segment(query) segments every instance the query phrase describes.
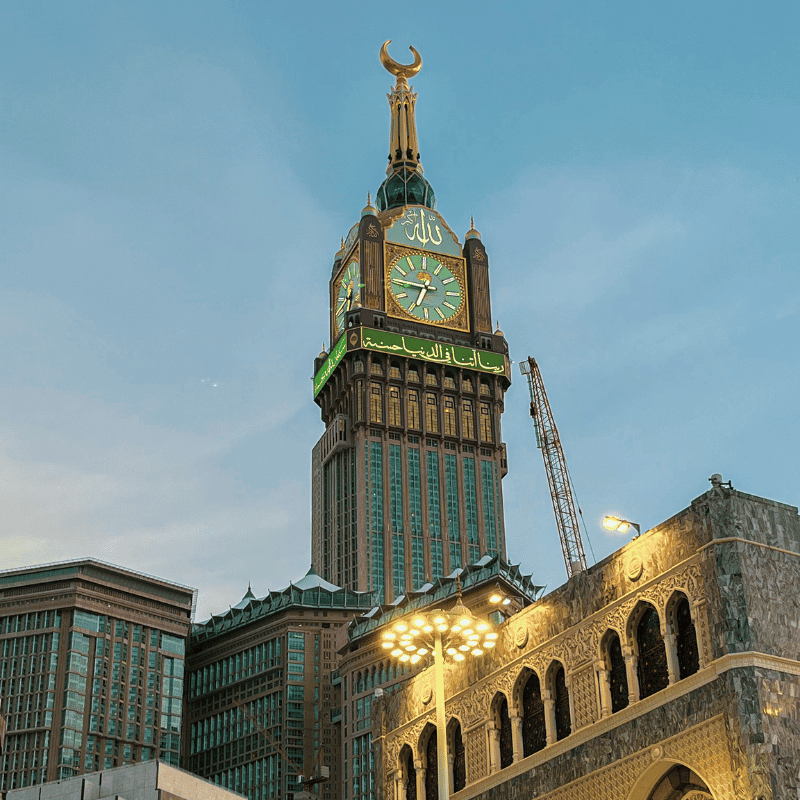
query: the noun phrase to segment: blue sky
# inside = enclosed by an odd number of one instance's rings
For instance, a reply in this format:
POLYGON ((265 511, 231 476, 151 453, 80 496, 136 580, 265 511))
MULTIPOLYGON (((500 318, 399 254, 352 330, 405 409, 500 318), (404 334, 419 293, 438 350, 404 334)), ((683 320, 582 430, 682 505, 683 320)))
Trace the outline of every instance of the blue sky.
MULTIPOLYGON (((382 180, 387 150, 391 78, 377 60, 384 39, 399 61, 417 46, 425 63, 415 82, 421 158, 445 219, 462 237, 473 214, 490 256, 494 310, 517 361, 533 354, 540 364, 597 559, 621 545, 597 525, 602 514, 613 510, 650 528, 686 506, 718 471, 742 490, 797 505, 800 302, 800 197, 797 6, 789 3, 408 3, 402 10, 394 3, 5 3, 0 4, 0 335, 4 376, 0 384, 0 568, 89 555, 198 587, 200 619, 238 601, 251 581, 257 595, 302 577, 309 563, 309 453, 322 430, 308 378, 327 331, 327 281, 338 244, 382 180)), ((527 388, 516 367, 503 421, 511 468, 504 484, 508 554, 538 581, 556 587, 565 576, 543 468, 527 412, 527 388)))

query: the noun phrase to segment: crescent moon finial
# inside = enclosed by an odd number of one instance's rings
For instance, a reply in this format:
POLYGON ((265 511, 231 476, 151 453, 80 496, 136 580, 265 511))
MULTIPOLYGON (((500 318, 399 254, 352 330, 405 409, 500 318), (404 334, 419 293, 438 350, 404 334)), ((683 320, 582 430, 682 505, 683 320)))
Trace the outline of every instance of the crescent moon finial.
POLYGON ((380 59, 382 64, 386 70, 397 77, 399 81, 403 81, 414 76, 420 71, 422 64, 422 59, 418 51, 412 46, 408 46, 414 56, 414 62, 408 65, 404 65, 399 63, 390 57, 388 53, 388 46, 392 40, 387 40, 383 45, 380 51, 380 59))

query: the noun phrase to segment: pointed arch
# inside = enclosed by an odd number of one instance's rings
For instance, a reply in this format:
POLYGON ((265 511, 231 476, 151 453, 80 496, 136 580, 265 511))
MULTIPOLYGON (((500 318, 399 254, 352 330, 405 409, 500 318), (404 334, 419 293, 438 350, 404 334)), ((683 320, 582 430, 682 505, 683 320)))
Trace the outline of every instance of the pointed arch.
POLYGON ((692 616, 690 603, 687 595, 683 592, 678 591, 673 594, 668 602, 666 615, 668 623, 674 638, 675 653, 678 670, 678 679, 682 679, 696 673, 700 669, 699 652, 695 622, 692 616))
POLYGON ((547 671, 547 687, 554 704, 555 730, 555 738, 557 742, 571 734, 571 716, 569 692, 566 680, 566 672, 564 666, 558 661, 553 661, 547 671))
POLYGON ((425 776, 424 784, 425 796, 418 800, 438 800, 438 754, 437 747, 438 743, 436 727, 427 723, 419 739, 420 749, 425 776))
POLYGON ((658 612, 652 604, 642 601, 636 607, 631 616, 629 626, 637 657, 637 673, 639 688, 639 698, 643 699, 669 686, 669 671, 665 644, 661 630, 661 624, 658 612))
POLYGON ((544 748, 547 743, 545 710, 540 680, 536 672, 526 668, 521 676, 521 687, 519 697, 520 702, 523 751, 524 758, 544 748))
POLYGON ((622 649, 621 639, 617 631, 613 629, 609 629, 601 640, 602 657, 605 665, 609 689, 612 714, 628 706, 629 702, 629 689, 627 675, 627 669, 622 649))
POLYGON ((461 723, 459 719, 455 717, 449 721, 447 727, 448 753, 451 766, 450 782, 451 792, 458 792, 466 786, 466 774, 465 751, 463 740, 461 723))
POLYGON ((498 758, 498 766, 501 770, 513 763, 513 740, 511 723, 506 695, 499 691, 493 699, 491 707, 491 714, 497 738, 497 749, 495 754, 498 758))
POLYGON ((401 749, 399 756, 400 778, 401 788, 400 792, 401 796, 400 800, 417 800, 416 781, 416 771, 414 763, 414 754, 411 747, 406 743, 401 749))

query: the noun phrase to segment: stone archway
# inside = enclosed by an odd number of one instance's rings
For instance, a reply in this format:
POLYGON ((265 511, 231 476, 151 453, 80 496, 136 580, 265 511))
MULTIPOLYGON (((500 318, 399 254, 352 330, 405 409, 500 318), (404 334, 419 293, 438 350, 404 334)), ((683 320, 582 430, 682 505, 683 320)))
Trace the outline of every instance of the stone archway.
POLYGON ((715 800, 714 796, 706 783, 694 770, 682 763, 671 762, 662 762, 650 766, 638 780, 633 790, 628 796, 628 800, 715 800))

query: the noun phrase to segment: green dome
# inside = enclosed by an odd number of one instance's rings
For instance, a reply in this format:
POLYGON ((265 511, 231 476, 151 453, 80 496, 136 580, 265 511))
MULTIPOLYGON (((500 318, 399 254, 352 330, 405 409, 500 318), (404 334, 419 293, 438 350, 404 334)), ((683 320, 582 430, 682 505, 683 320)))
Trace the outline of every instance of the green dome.
POLYGON ((417 170, 406 167, 401 167, 382 182, 376 197, 376 205, 380 211, 408 205, 420 205, 431 209, 435 209, 435 194, 430 184, 417 170))

